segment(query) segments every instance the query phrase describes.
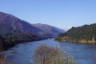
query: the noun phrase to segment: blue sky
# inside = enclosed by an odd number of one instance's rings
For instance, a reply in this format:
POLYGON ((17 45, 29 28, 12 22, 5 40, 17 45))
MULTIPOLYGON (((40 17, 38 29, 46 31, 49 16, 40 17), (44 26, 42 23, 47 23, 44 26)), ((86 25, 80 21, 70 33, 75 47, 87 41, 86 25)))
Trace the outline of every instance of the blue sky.
POLYGON ((12 14, 20 18, 29 22, 30 23, 40 23, 52 25, 60 28, 69 28, 73 26, 80 26, 86 24, 96 23, 96 0, 0 0, 0 11, 12 14))

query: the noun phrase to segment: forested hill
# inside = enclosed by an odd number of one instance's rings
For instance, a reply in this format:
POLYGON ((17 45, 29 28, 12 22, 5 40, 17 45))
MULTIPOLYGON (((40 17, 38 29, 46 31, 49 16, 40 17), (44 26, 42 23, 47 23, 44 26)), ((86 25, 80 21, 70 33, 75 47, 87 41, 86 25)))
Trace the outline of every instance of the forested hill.
POLYGON ((74 42, 87 43, 96 43, 96 22, 95 24, 85 25, 78 27, 73 27, 68 31, 62 34, 59 34, 57 38, 55 39, 62 41, 74 42))
POLYGON ((1 12, 0 13, 0 51, 4 50, 2 49, 7 49, 17 44, 26 42, 30 42, 40 40, 46 39, 52 37, 56 37, 57 34, 62 33, 61 31, 63 30, 57 28, 53 28, 53 27, 42 24, 42 27, 41 24, 34 24, 34 25, 29 23, 26 21, 19 19, 21 18, 16 17, 13 15, 7 13, 1 12))

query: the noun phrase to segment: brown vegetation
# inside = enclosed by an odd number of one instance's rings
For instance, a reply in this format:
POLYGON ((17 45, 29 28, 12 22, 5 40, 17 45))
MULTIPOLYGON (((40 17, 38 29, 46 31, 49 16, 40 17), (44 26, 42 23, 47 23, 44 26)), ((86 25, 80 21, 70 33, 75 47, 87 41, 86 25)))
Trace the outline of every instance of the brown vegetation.
POLYGON ((6 61, 6 56, 4 54, 0 54, 0 64, 7 64, 6 61))
POLYGON ((68 55, 58 48, 56 48, 50 47, 46 45, 42 45, 38 47, 35 52, 33 56, 34 60, 33 64, 74 64, 73 57, 72 57, 68 55))

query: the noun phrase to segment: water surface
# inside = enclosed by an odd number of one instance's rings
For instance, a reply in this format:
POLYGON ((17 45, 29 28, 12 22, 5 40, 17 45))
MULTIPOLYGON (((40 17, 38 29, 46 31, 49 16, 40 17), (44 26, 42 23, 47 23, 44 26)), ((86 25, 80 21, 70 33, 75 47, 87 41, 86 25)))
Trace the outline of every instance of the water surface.
POLYGON ((54 41, 54 39, 49 39, 45 40, 39 41, 24 43, 25 44, 19 44, 16 46, 6 51, 3 52, 7 55, 7 61, 12 62, 10 63, 21 64, 32 64, 33 58, 32 59, 32 54, 33 54, 35 50, 38 46, 43 44, 44 45, 49 45, 51 47, 61 47, 62 51, 63 49, 64 51, 65 52, 75 57, 73 58, 75 59, 77 64, 96 64, 96 45, 82 44, 71 43, 61 42, 54 41))

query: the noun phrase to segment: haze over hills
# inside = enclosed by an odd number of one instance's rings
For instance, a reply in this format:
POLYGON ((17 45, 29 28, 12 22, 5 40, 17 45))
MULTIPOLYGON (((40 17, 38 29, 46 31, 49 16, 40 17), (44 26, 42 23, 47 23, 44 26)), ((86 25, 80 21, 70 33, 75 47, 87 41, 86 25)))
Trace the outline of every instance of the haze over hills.
POLYGON ((60 28, 55 27, 45 24, 37 23, 39 24, 34 24, 32 25, 42 30, 47 36, 52 37, 56 37, 58 34, 66 32, 62 29, 58 29, 60 28))
MULTIPOLYGON (((0 40, 1 38, 0 42, 1 40, 0 44, 2 44, 4 48, 8 48, 18 43, 22 42, 35 41, 48 38, 51 36, 52 37, 56 36, 57 35, 56 34, 60 33, 61 33, 61 31, 59 32, 58 30, 58 33, 57 32, 56 28, 51 27, 46 25, 44 25, 44 27, 48 27, 46 28, 50 27, 50 30, 48 29, 48 33, 46 29, 42 29, 40 28, 40 24, 36 24, 34 25, 30 24, 25 21, 18 18, 10 14, 2 12, 0 12, 0 36, 1 36, 0 40), (54 34, 55 34, 56 35, 52 35, 54 34), (3 40, 5 41, 2 41, 3 40)), ((43 26, 43 24, 41 25, 43 26)))

